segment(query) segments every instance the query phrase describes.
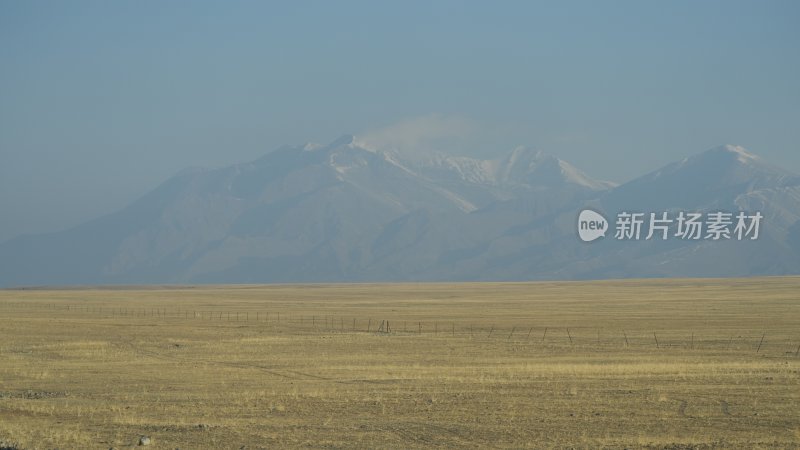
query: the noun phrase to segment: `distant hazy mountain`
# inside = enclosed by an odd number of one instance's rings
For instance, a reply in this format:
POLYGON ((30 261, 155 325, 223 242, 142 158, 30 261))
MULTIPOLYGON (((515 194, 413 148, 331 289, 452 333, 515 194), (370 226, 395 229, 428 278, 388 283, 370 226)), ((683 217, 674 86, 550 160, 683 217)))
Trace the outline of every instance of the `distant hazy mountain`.
POLYGON ((725 145, 666 166, 605 193, 593 204, 611 215, 622 210, 650 212, 673 211, 722 211, 734 213, 740 211, 759 212, 764 215, 758 240, 688 241, 676 240, 642 242, 603 242, 593 248, 592 257, 561 271, 560 276, 600 278, 612 277, 733 276, 798 274, 800 269, 800 177, 783 169, 772 166, 740 147, 725 145))
POLYGON ((0 286, 55 284, 162 283, 234 283, 340 281, 561 279, 660 276, 727 276, 798 273, 800 269, 800 176, 769 165, 740 147, 724 146, 672 164, 620 186, 595 180, 565 161, 522 147, 495 161, 438 154, 412 155, 367 149, 348 135, 326 146, 283 147, 255 161, 220 169, 181 172, 123 210, 62 232, 22 237, 0 244, 0 286), (611 221, 618 211, 760 211, 763 215, 760 239, 753 241, 617 241, 610 235, 589 245, 576 239, 576 214, 587 205, 604 212, 611 221))

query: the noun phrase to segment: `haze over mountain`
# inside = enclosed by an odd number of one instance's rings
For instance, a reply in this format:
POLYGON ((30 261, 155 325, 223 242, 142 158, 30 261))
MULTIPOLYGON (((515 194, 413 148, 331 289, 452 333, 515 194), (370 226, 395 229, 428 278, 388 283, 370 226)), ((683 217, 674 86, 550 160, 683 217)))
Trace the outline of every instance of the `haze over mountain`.
POLYGON ((437 153, 415 154, 374 149, 349 135, 328 144, 281 148, 254 161, 213 170, 187 170, 176 175, 124 209, 62 232, 23 236, 0 245, 0 286, 39 285, 160 283, 219 283, 566 279, 634 277, 778 275, 800 272, 800 176, 766 163, 740 146, 722 146, 672 164, 621 185, 594 179, 571 164, 541 151, 520 147, 493 161, 437 153), (612 223, 618 211, 759 211, 764 215, 758 240, 662 240, 618 241, 611 234, 589 245, 576 239, 576 214, 587 205, 603 212, 612 223))

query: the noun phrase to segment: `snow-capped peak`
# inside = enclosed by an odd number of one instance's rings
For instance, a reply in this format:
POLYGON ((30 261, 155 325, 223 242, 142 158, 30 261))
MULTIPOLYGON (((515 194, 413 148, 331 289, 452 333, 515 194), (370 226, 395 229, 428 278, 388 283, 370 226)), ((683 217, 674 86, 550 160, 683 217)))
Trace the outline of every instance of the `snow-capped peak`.
POLYGON ((615 185, 609 182, 594 180, 572 165, 538 149, 522 146, 516 147, 504 157, 493 159, 483 159, 464 156, 455 156, 436 151, 424 151, 417 152, 393 149, 379 149, 370 147, 367 143, 355 136, 345 135, 326 145, 310 144, 300 147, 300 151, 325 153, 328 158, 328 164, 341 175, 358 167, 370 166, 369 158, 365 159, 369 153, 409 174, 447 183, 455 182, 492 187, 509 188, 544 188, 568 185, 596 191, 607 190, 615 185))
POLYGON ((760 157, 748 151, 743 147, 730 144, 725 144, 685 158, 679 162, 665 167, 659 171, 668 170, 673 170, 684 167, 703 166, 715 167, 719 169, 730 165, 737 166, 750 166, 774 169, 765 164, 760 157))
POLYGON ((589 177, 583 172, 563 160, 558 160, 562 175, 564 176, 565 181, 586 187, 593 190, 604 190, 612 188, 617 184, 609 181, 595 180, 589 177))
POLYGON ((750 162, 759 160, 760 158, 756 155, 749 152, 743 147, 730 144, 726 144, 710 150, 708 153, 717 154, 722 154, 732 156, 739 162, 745 164, 750 162))
POLYGON ((572 165, 556 157, 536 149, 525 147, 517 147, 506 157, 497 161, 497 179, 503 183, 536 186, 554 186, 564 184, 572 184, 595 190, 604 190, 614 186, 613 183, 594 180, 572 165))

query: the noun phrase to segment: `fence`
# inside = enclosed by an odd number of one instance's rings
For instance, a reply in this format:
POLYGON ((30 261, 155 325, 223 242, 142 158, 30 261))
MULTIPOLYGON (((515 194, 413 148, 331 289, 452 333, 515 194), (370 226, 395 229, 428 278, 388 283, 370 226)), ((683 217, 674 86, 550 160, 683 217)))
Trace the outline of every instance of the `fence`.
POLYGON ((302 314, 272 310, 240 311, 213 309, 197 309, 158 307, 102 306, 87 304, 42 303, 37 302, 0 302, 0 312, 23 314, 30 311, 40 317, 44 310, 55 316, 118 320, 138 320, 142 319, 202 324, 233 324, 268 327, 288 332, 347 333, 365 333, 383 336, 408 336, 445 337, 508 343, 578 348, 626 348, 667 350, 671 349, 749 352, 760 355, 800 358, 800 339, 779 333, 772 337, 767 331, 741 330, 735 332, 720 330, 648 330, 633 328, 572 327, 545 325, 510 325, 504 328, 491 324, 459 321, 417 320, 390 318, 377 319, 328 314, 302 314))

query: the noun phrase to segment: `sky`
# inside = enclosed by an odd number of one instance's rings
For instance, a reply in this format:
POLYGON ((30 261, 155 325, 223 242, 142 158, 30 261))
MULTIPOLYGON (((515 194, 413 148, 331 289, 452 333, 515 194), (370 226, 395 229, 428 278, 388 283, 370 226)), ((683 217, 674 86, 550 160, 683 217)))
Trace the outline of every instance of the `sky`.
POLYGON ((727 143, 741 145, 774 164, 800 173, 800 1, 622 1, 494 2, 438 1, 410 2, 292 1, 0 1, 0 242, 22 234, 60 230, 122 208, 186 167, 218 167, 252 160, 285 144, 326 143, 348 133, 394 144, 486 158, 500 157, 520 145, 534 147, 567 160, 595 178, 624 182, 678 159, 727 143))

